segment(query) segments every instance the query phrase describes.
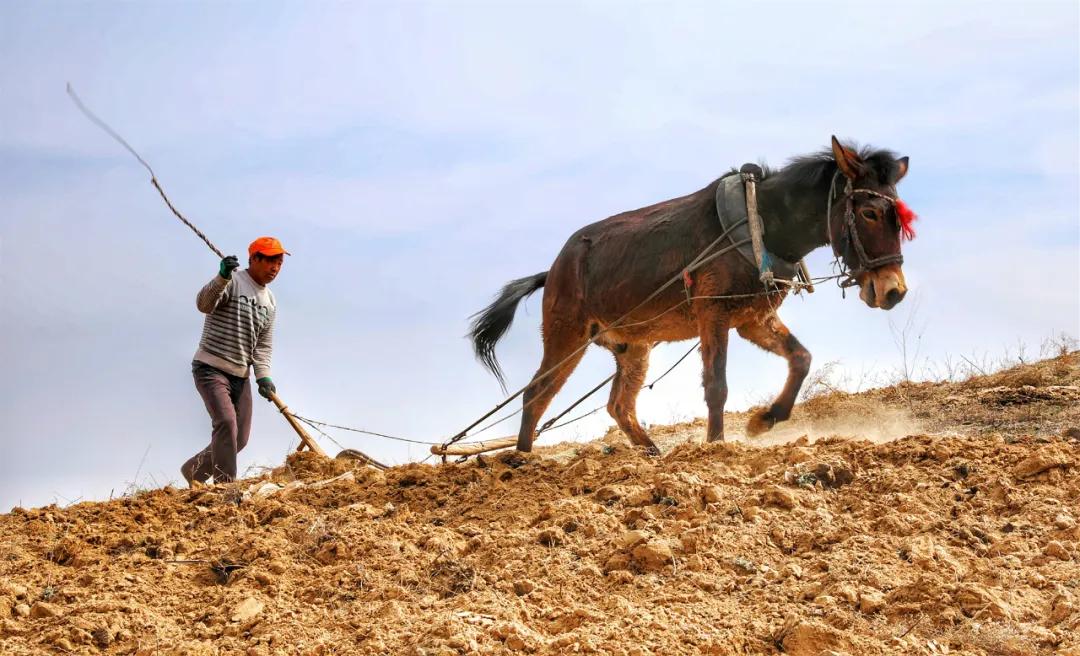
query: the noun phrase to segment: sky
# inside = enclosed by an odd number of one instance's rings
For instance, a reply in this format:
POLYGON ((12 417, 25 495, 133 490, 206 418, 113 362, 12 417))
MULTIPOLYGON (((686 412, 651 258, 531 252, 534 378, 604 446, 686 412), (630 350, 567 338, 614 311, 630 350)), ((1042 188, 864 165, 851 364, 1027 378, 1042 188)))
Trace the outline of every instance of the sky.
MULTIPOLYGON (((230 2, 0 2, 0 509, 105 498, 180 480, 179 465, 209 441, 209 419, 193 385, 189 366, 203 325, 193 297, 217 270, 218 258, 168 211, 135 159, 80 115, 64 93, 66 82, 150 162, 174 204, 227 254, 242 253, 255 236, 277 235, 292 254, 272 288, 278 301, 273 366, 278 393, 296 413, 333 423, 430 442, 450 437, 504 398, 496 381, 474 361, 467 322, 506 281, 546 270, 571 233, 595 220, 698 190, 732 167, 754 160, 774 165, 826 146, 831 134, 907 154, 912 165, 898 192, 919 215, 917 239, 904 246, 908 298, 891 313, 872 309, 832 286, 786 301, 779 315, 814 355, 815 367, 831 366, 861 380, 890 380, 905 364, 895 336, 904 331, 915 377, 931 377, 961 356, 981 364, 1037 355, 1044 339, 1080 335, 1080 21, 1076 2, 578 2, 230 2)), ((785 362, 733 337, 729 357, 730 410, 769 400, 784 383, 785 362)), ((641 421, 663 424, 706 414, 696 354, 638 400, 641 421)), ((519 307, 516 323, 497 351, 513 389, 526 384, 541 358, 539 293, 519 307)), ((241 471, 277 465, 298 441, 271 405, 256 397, 251 444, 240 455, 241 471)), ((423 459, 428 447, 330 430, 338 441, 392 464, 423 459)), ((549 417, 614 371, 609 353, 593 348, 553 404, 549 417)), ((583 439, 600 435, 613 421, 602 411, 543 439, 583 439)), ((657 347, 649 379, 675 362, 693 343, 657 347)), ((807 258, 814 275, 830 274, 829 253, 821 249, 807 258)), ((513 419, 485 435, 515 434, 513 419)), ((606 391, 580 407, 603 405, 606 391)))

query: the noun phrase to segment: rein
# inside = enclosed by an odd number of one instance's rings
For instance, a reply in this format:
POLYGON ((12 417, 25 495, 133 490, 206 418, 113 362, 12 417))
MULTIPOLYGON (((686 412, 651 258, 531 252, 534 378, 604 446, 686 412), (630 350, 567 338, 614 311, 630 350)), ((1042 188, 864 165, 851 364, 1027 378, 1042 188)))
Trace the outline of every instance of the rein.
POLYGON ((858 193, 865 193, 886 200, 895 207, 899 201, 898 198, 868 189, 862 188, 854 189, 850 179, 846 179, 844 190, 844 232, 840 235, 844 245, 844 252, 841 251, 832 233, 831 211, 836 181, 841 172, 839 168, 834 175, 830 187, 827 201, 826 224, 828 242, 833 246, 833 251, 839 266, 841 278, 838 283, 841 289, 857 285, 857 276, 873 269, 889 264, 903 264, 903 255, 899 253, 884 255, 874 258, 868 257, 855 225, 854 196, 858 193), (846 254, 848 248, 853 246, 859 266, 854 270, 849 269, 842 256, 846 254))

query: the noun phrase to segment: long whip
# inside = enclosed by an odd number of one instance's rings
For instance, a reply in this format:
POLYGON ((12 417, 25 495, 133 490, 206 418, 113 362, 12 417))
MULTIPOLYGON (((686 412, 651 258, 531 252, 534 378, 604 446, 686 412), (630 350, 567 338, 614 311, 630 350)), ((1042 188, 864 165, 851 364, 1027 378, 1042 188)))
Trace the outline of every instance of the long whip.
POLYGON ((152 168, 127 141, 106 123, 87 108, 75 92, 71 84, 67 82, 66 89, 67 93, 77 107, 85 116, 119 143, 133 155, 151 175, 151 183, 158 192, 172 213, 200 237, 219 258, 224 259, 223 253, 194 225, 175 208, 160 185, 152 168))

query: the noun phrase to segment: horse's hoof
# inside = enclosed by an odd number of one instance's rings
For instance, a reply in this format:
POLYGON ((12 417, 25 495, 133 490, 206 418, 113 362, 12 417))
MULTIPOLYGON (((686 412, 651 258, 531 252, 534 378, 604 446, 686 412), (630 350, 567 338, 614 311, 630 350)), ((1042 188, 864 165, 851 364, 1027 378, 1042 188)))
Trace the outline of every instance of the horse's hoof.
POLYGON ((746 429, 746 434, 750 437, 755 437, 772 429, 776 423, 776 419, 767 411, 762 411, 752 417, 748 423, 746 429))
POLYGON ((660 450, 655 444, 652 444, 645 446, 644 451, 647 456, 652 457, 658 457, 662 454, 660 450))

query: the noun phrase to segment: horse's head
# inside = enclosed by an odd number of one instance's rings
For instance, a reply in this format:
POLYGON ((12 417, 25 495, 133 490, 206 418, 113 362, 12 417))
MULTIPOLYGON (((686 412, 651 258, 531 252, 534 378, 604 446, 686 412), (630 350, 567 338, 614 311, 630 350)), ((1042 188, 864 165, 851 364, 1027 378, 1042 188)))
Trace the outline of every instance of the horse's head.
POLYGON ((838 167, 830 192, 829 234, 835 254, 847 270, 846 286, 856 284, 860 287, 859 297, 869 306, 890 310, 904 298, 907 288, 902 268, 901 239, 915 236, 910 224, 915 217, 897 195, 896 185, 908 172, 908 157, 897 158, 886 151, 878 151, 868 155, 862 155, 840 144, 834 135, 831 148, 838 167))

